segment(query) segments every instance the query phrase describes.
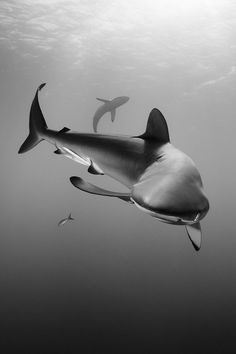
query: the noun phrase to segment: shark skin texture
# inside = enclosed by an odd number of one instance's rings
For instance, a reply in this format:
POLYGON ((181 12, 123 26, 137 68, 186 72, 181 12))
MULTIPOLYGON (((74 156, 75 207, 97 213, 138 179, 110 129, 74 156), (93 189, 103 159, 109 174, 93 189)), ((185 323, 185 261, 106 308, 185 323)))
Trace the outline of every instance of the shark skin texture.
POLYGON ((101 99, 102 98, 97 98, 97 100, 103 102, 103 105, 98 108, 95 113, 93 117, 93 128, 94 132, 97 132, 97 127, 100 120, 105 113, 110 112, 111 114, 111 121, 114 122, 116 113, 116 108, 126 103, 129 99, 129 97, 125 96, 119 96, 121 97, 117 97, 111 100, 101 99))
POLYGON ((88 172, 97 175, 106 175, 118 181, 128 188, 128 192, 120 193, 103 189, 85 181, 77 176, 73 176, 69 179, 75 187, 85 192, 102 196, 118 198, 137 207, 142 211, 163 222, 175 225, 184 225, 190 240, 195 250, 200 250, 202 234, 200 222, 206 215, 209 209, 209 202, 204 192, 200 174, 191 158, 171 144, 166 120, 160 111, 155 108, 150 112, 145 133, 138 136, 124 136, 78 133, 65 127, 59 131, 52 130, 48 128, 38 101, 38 93, 46 84, 41 84, 37 90, 31 106, 29 122, 29 135, 19 149, 19 153, 23 153, 31 149, 44 139, 56 147, 55 153, 69 158, 88 167, 88 172))

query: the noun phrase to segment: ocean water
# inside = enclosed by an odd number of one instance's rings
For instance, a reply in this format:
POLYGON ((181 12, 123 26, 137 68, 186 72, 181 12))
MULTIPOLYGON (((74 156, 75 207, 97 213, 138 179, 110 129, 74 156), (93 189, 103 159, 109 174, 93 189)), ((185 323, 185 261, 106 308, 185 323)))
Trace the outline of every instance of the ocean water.
POLYGON ((2 328, 0 347, 3 354, 18 353, 51 354, 144 353, 235 353, 236 293, 235 183, 236 179, 235 157, 236 63, 236 3, 232 0, 115 0, 111 1, 53 0, 1 0, 0 5, 0 39, 1 175, 1 202, 0 272, 1 282, 0 309, 2 328), (115 122, 111 121, 108 113, 99 121, 98 132, 107 134, 136 135, 144 132, 149 113, 154 106, 161 110, 167 121, 172 143, 192 157, 200 171, 211 210, 202 222, 203 240, 200 252, 194 251, 183 227, 164 224, 120 200, 90 195, 75 189, 68 180, 70 176, 77 175, 102 187, 123 191, 123 187, 107 177, 88 175, 86 168, 53 153, 53 147, 44 141, 26 154, 18 155, 17 151, 28 134, 29 109, 37 86, 43 82, 48 82, 40 94, 40 103, 49 128, 61 130, 64 126, 82 132, 92 132, 92 118, 100 104, 95 97, 110 99, 119 96, 129 96, 130 100, 117 110, 115 122), (68 215, 70 211, 75 220, 59 228, 57 222, 68 215))

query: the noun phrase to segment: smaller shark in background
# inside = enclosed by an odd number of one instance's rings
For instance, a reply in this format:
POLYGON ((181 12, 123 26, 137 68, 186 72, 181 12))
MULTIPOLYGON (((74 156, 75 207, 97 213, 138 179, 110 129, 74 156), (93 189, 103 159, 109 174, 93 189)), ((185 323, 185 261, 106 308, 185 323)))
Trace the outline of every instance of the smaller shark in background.
POLYGON ((129 97, 125 96, 119 96, 121 97, 117 97, 111 100, 104 99, 98 98, 96 99, 104 103, 103 105, 98 108, 94 115, 93 120, 93 126, 94 132, 97 132, 97 127, 98 123, 101 118, 105 113, 110 112, 111 114, 111 121, 114 122, 116 112, 116 108, 126 103, 129 99, 129 97))
POLYGON ((67 223, 68 221, 73 220, 75 219, 71 216, 71 212, 68 217, 63 219, 58 222, 58 226, 61 226, 67 223))

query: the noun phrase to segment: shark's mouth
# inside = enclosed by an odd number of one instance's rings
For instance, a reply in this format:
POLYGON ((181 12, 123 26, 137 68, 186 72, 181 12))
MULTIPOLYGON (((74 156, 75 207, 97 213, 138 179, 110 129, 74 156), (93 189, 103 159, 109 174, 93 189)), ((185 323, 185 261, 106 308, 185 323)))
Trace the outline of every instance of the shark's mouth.
POLYGON ((165 214, 160 213, 156 212, 144 207, 139 204, 132 198, 131 199, 131 200, 138 208, 161 221, 166 223, 180 225, 190 225, 196 223, 200 220, 201 213, 200 212, 196 212, 194 216, 191 218, 183 218, 176 216, 165 214))

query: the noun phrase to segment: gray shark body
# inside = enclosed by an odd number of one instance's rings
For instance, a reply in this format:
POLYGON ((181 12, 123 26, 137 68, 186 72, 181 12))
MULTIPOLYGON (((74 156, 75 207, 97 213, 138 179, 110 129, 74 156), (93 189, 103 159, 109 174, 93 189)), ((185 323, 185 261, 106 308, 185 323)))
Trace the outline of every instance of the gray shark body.
POLYGON ((73 185, 81 190, 94 194, 119 198, 136 205, 139 209, 164 222, 179 225, 185 225, 190 239, 195 249, 199 251, 201 243, 201 234, 200 221, 206 214, 209 208, 209 203, 204 193, 200 175, 193 161, 184 153, 173 146, 170 142, 168 129, 165 119, 159 110, 153 109, 150 113, 145 134, 136 137, 78 133, 64 127, 60 132, 48 129, 38 102, 38 92, 44 85, 43 83, 37 91, 31 107, 30 118, 30 134, 20 148, 19 154, 29 150, 42 140, 46 140, 57 147, 55 153, 63 155, 88 167, 88 172, 94 174, 107 175, 120 182, 128 188, 128 193, 119 193, 105 190, 95 186, 75 176, 70 179, 73 185))
POLYGON ((125 96, 119 96, 121 97, 117 97, 111 100, 109 100, 98 98, 96 99, 103 102, 103 105, 98 108, 94 115, 93 120, 93 126, 94 132, 97 132, 97 129, 98 123, 102 117, 105 113, 110 112, 111 114, 111 119, 113 123, 115 118, 116 112, 116 108, 117 108, 125 103, 129 100, 129 97, 125 96))

